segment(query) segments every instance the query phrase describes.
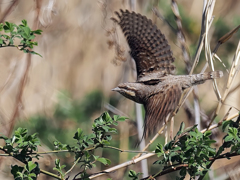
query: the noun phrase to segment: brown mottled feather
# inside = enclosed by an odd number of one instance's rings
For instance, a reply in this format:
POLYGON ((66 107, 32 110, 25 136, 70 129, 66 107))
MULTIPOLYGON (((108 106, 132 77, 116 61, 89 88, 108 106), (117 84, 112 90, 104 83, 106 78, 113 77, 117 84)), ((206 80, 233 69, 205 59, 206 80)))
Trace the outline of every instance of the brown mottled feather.
POLYGON ((164 90, 155 95, 150 97, 146 102, 144 105, 146 111, 144 127, 144 137, 147 137, 154 132, 159 127, 158 125, 162 126, 164 121, 168 115, 170 113, 174 111, 177 106, 181 96, 182 90, 180 86, 178 85, 171 86, 165 85, 164 90))
POLYGON ((129 12, 127 9, 126 11, 120 10, 122 14, 115 12, 120 20, 113 18, 112 19, 119 24, 128 42, 131 51, 130 53, 136 63, 137 72, 137 76, 138 82, 149 80, 155 78, 159 78, 164 76, 168 74, 174 74, 175 67, 172 63, 174 59, 172 52, 165 37, 157 27, 153 24, 151 20, 140 14, 136 14, 135 12, 129 12))

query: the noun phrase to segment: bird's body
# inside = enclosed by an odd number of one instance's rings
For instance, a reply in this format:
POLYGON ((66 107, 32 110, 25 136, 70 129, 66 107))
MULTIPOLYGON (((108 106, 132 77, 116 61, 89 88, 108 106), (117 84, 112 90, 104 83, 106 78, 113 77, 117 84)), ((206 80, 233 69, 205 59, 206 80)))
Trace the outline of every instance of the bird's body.
POLYGON ((220 71, 217 71, 200 74, 190 75, 174 75, 175 66, 171 63, 174 61, 170 47, 165 37, 157 27, 153 25, 152 21, 141 15, 134 12, 124 11, 120 10, 122 14, 116 13, 121 21, 119 21, 114 18, 112 19, 119 24, 127 40, 131 50, 130 54, 136 62, 137 76, 137 81, 132 83, 128 82, 119 84, 116 88, 112 89, 118 92, 127 98, 144 105, 145 113, 144 136, 146 137, 150 134, 155 131, 158 126, 162 124, 168 115, 174 111, 178 104, 183 90, 197 84, 202 84, 207 80, 221 77, 224 74, 220 71))

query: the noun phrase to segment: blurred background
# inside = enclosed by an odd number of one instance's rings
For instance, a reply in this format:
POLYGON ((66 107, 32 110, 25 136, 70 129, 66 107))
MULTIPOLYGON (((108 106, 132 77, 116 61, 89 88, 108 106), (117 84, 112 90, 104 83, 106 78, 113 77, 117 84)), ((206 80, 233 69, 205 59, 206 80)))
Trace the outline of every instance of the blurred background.
MULTIPOLYGON (((90 133, 92 122, 106 110, 110 113, 129 117, 128 121, 119 123, 118 134, 114 135, 111 145, 123 149, 136 149, 135 145, 138 140, 137 131, 135 107, 134 103, 115 92, 110 91, 121 82, 134 81, 134 66, 129 59, 129 49, 125 39, 119 27, 116 27, 110 19, 118 9, 130 9, 130 0, 113 1, 107 0, 90 1, 86 0, 37 0, 33 1, 13 0, 0 0, 0 23, 7 21, 20 24, 22 19, 26 19, 30 28, 43 30, 43 34, 35 38, 39 45, 33 49, 43 56, 31 55, 30 60, 28 56, 16 48, 0 48, 0 134, 9 135, 18 127, 28 128, 30 133, 38 133, 42 145, 38 151, 49 151, 53 149, 53 141, 57 140, 63 143, 74 143, 72 138, 78 127, 83 129, 85 133, 90 133), (22 83, 25 76, 26 82, 22 83)), ((167 20, 176 30, 176 22, 171 7, 171 0, 137 0, 136 5, 136 11, 152 19, 166 36, 176 58, 174 63, 177 68, 177 74, 186 74, 182 53, 176 34, 166 22, 167 20), (166 21, 157 18, 152 11, 153 7, 157 8, 166 21)), ((183 30, 190 55, 193 59, 196 50, 201 29, 201 25, 203 1, 177 0, 182 21, 183 30)), ((227 1, 216 1, 215 9, 213 13, 215 17, 210 31, 211 45, 212 50, 216 45, 219 38, 240 24, 240 1, 231 0, 227 1)), ((198 95, 201 109, 203 113, 201 118, 204 126, 204 121, 208 121, 218 102, 210 81, 205 84, 198 86, 198 95)), ((211 178, 216 179, 233 179, 239 177, 240 166, 238 156, 229 160, 219 160, 213 164, 211 178)), ((227 67, 225 68, 221 62, 215 62, 216 69, 221 70, 226 74, 226 68, 229 70, 240 36, 238 31, 231 39, 220 47, 217 53, 227 67)), ((221 120, 231 106, 234 110, 230 113, 235 113, 240 109, 239 92, 239 78, 235 79, 232 91, 224 104, 218 119, 221 120)), ((189 95, 187 108, 181 108, 175 119, 175 134, 180 124, 183 120, 189 126, 194 124, 193 96, 189 95)), ((41 168, 53 172, 54 161, 57 156, 61 158, 61 164, 66 164, 68 169, 74 161, 74 157, 68 153, 56 155, 45 155, 41 160, 41 168)), ((97 151, 98 156, 103 156, 110 159, 113 166, 131 159, 135 154, 122 153, 112 150, 97 151)), ((10 173, 10 165, 16 163, 13 159, 0 157, 0 179, 14 179, 10 173)), ((141 171, 141 163, 134 165, 107 175, 102 178, 125 179, 130 168, 138 172, 141 171)), ((156 173, 160 167, 151 164, 156 160, 153 158, 148 159, 149 173, 156 173)), ((203 52, 197 67, 194 72, 199 73, 206 62, 203 52)), ((224 89, 227 79, 227 75, 218 81, 220 91, 224 89)), ((88 173, 94 173, 109 168, 99 164, 96 168, 88 173)), ((157 142, 165 143, 163 135, 148 150, 153 150, 157 142)), ((160 178, 172 179, 178 172, 164 176, 160 178)), ((52 179, 41 173, 39 179, 52 179)), ((222 138, 222 134, 216 133, 215 138, 222 138)))

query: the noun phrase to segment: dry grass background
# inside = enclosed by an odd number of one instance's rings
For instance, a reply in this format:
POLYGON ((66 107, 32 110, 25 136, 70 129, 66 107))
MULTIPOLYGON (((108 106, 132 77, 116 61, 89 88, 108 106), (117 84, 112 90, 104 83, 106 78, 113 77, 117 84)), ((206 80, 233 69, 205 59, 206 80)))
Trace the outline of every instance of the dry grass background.
MULTIPOLYGON (((106 97, 113 95, 111 89, 117 85, 123 78, 124 63, 114 60, 116 56, 114 48, 109 48, 107 43, 111 38, 106 35, 113 25, 110 18, 115 10, 130 8, 127 0, 117 1, 104 0, 100 1, 80 0, 63 0, 59 1, 55 0, 49 0, 27 1, 19 0, 3 21, 13 22, 19 24, 22 19, 26 19, 31 28, 36 20, 36 15, 39 11, 38 22, 38 28, 43 30, 42 35, 37 37, 39 45, 34 50, 42 55, 42 58, 35 55, 31 57, 31 64, 26 83, 22 97, 22 103, 18 106, 19 110, 19 117, 25 120, 33 114, 40 113, 52 114, 54 106, 58 102, 57 95, 60 90, 66 90, 70 92, 73 98, 80 99, 84 97, 86 93, 96 89, 101 89, 106 97), (106 9, 102 9, 104 1, 106 4, 106 9), (37 9, 36 3, 40 3, 39 9, 37 9), (104 13, 108 14, 104 18, 104 13)), ((8 131, 13 110, 16 105, 15 101, 19 88, 20 80, 25 70, 26 64, 26 55, 14 48, 1 48, 0 54, 0 132, 4 134, 8 134, 8 131)), ((217 1, 214 13, 216 19, 223 19, 227 24, 231 30, 235 27, 232 16, 240 16, 240 10, 239 1, 217 1)), ((185 13, 194 20, 192 29, 195 34, 200 34, 202 7, 202 1, 179 0, 178 3, 183 9, 185 13)), ((210 113, 217 103, 217 99, 212 88, 211 82, 207 82, 206 84, 199 86, 199 93, 201 108, 210 113)), ((176 37, 170 30, 169 27, 158 19, 157 22, 158 26, 167 37, 176 57, 175 63, 181 74, 185 65, 181 56, 181 50, 177 42, 176 37)), ((219 116, 222 117, 229 107, 228 104, 240 110, 239 91, 235 91, 228 99, 219 116)), ((149 10, 154 1, 147 1, 139 0, 137 3, 137 12, 146 15, 150 18, 154 17, 153 13, 149 10)), ((135 118, 133 112, 133 103, 125 99, 121 99, 122 105, 118 108, 124 113, 129 115, 131 119, 135 118)), ((218 51, 220 55, 225 56, 226 64, 230 64, 234 53, 228 54, 224 45, 218 51)), ((5 14, 5 10, 14 2, 7 0, 0 0, 0 7, 1 17, 5 14)), ((119 43, 125 50, 124 56, 127 57, 128 47, 124 38, 118 28, 119 43)), ((197 44, 198 37, 186 33, 187 44, 197 44)), ((119 127, 124 135, 121 139, 126 139, 126 135, 135 133, 126 128, 126 123, 119 127)), ((176 128, 186 116, 182 109, 176 117, 176 128)), ((219 80, 219 84, 220 90, 224 89, 226 77, 219 80)), ((230 40, 236 48, 238 39, 236 34, 234 38, 230 40)), ((225 75, 226 71, 219 62, 218 67, 223 70, 225 75)), ((213 48, 218 39, 212 39, 213 48)), ((127 79, 133 80, 131 73, 128 74, 127 79)), ((124 161, 128 158, 126 154, 120 161, 124 161)), ((238 78, 236 78, 235 85, 239 84, 238 78)), ((214 33, 215 29, 213 27, 210 33, 214 33)), ((217 162, 214 168, 219 168, 217 162)), ((165 2, 170 4, 170 0, 165 2)), ((104 108, 99 111, 99 115, 104 108)), ((204 63, 200 63, 200 67, 204 63)))

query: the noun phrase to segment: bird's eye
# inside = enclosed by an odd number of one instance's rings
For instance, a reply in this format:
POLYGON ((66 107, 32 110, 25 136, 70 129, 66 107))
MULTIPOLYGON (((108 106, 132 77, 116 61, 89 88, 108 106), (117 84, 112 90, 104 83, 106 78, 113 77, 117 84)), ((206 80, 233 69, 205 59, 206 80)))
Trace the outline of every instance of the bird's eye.
POLYGON ((159 83, 160 82, 162 81, 159 79, 153 79, 148 81, 142 82, 146 85, 155 85, 159 83))
POLYGON ((154 69, 155 68, 151 67, 148 72, 150 72, 154 70, 154 69))

